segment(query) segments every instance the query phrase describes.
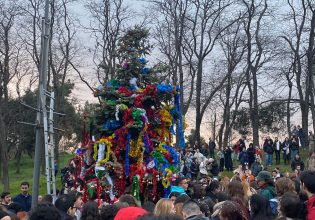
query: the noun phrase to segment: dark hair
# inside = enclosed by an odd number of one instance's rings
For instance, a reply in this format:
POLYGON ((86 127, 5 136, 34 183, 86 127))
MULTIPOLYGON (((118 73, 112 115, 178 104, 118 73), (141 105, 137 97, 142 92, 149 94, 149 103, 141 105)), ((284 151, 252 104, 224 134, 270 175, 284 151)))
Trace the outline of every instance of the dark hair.
POLYGON ((99 220, 100 218, 99 212, 98 210, 98 206, 96 202, 92 201, 89 201, 83 205, 82 213, 81 218, 81 220, 99 220))
POLYGON ((253 219, 259 218, 260 219, 264 218, 262 217, 266 217, 270 216, 271 212, 268 200, 266 198, 259 194, 253 194, 250 198, 250 205, 251 211, 253 214, 253 219))
POLYGON ((286 192, 282 197, 280 203, 280 209, 284 216, 288 217, 289 218, 298 218, 300 215, 300 211, 303 209, 302 204, 297 194, 295 193, 290 192, 286 192))
POLYGON ((136 201, 134 197, 132 195, 126 194, 124 195, 123 195, 119 198, 119 202, 124 202, 128 203, 129 206, 137 207, 138 206, 136 201))
POLYGON ((30 220, 61 220, 61 216, 57 208, 52 205, 53 204, 47 203, 41 203, 43 204, 38 204, 38 205, 30 214, 30 220))
POLYGON ((181 195, 181 193, 177 192, 171 192, 168 197, 171 198, 173 196, 177 197, 181 195))
POLYGON ((4 199, 6 196, 12 194, 9 192, 2 192, 1 195, 1 199, 4 199))
POLYGON ((193 186, 193 191, 194 193, 192 195, 192 199, 202 199, 205 195, 205 189, 200 185, 202 184, 196 183, 193 186))
POLYGON ((12 203, 9 205, 8 205, 7 209, 12 212, 16 214, 18 212, 23 211, 23 207, 18 203, 14 202, 12 203))
POLYGON ((309 171, 303 171, 300 176, 300 179, 301 181, 310 193, 315 193, 315 180, 314 182, 315 176, 315 171, 311 171, 307 170, 309 171))
POLYGON ((74 204, 78 198, 83 197, 83 194, 80 192, 74 191, 70 191, 67 195, 69 198, 71 202, 72 203, 74 204))
POLYGON ((177 186, 184 180, 187 179, 183 177, 179 177, 174 181, 174 185, 177 186))
POLYGON ((177 197, 174 203, 174 205, 180 203, 185 203, 185 202, 190 200, 190 197, 186 194, 181 194, 181 195, 177 197))
POLYGON ((214 180, 209 184, 210 185, 206 187, 206 192, 210 192, 216 190, 217 188, 218 190, 220 186, 219 181, 215 180, 214 180))
POLYGON ((101 212, 100 216, 102 220, 113 220, 115 217, 118 211, 119 211, 119 207, 118 207, 114 205, 108 205, 104 206, 101 210, 101 212))
POLYGON ((153 213, 155 206, 155 204, 151 201, 147 201, 142 204, 142 208, 149 212, 149 213, 153 213))
POLYGON ((52 195, 48 194, 44 196, 42 200, 42 202, 47 202, 52 204, 53 203, 53 199, 52 195))
POLYGON ((20 186, 25 185, 27 185, 29 188, 29 185, 30 187, 29 182, 25 181, 21 183, 20 186))
POLYGON ((59 210, 64 213, 67 213, 68 209, 72 207, 74 206, 72 205, 74 205, 70 199, 71 198, 67 195, 63 195, 61 196, 57 199, 55 203, 55 207, 59 210))
POLYGON ((225 201, 230 199, 231 198, 227 193, 223 192, 217 192, 216 195, 216 197, 219 203, 220 202, 225 201))

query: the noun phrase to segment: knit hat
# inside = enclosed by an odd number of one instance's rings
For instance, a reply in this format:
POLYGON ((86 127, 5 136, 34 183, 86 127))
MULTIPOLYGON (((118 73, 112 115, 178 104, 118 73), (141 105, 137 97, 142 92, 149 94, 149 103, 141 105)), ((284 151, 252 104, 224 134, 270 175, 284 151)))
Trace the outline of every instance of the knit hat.
POLYGON ((141 208, 137 207, 127 207, 119 210, 114 219, 115 220, 134 220, 138 218, 140 216, 147 214, 147 211, 141 208))
POLYGON ((271 173, 267 171, 260 171, 257 177, 257 181, 263 181, 272 179, 271 173))

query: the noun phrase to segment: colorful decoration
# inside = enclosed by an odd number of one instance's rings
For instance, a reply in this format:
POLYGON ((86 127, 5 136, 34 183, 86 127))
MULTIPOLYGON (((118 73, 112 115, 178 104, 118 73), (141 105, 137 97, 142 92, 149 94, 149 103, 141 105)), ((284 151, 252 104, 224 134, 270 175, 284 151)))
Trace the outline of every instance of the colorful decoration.
POLYGON ((84 130, 85 146, 77 154, 80 159, 82 168, 75 178, 79 178, 85 181, 82 187, 85 192, 85 199, 97 195, 99 199, 107 199, 111 202, 122 194, 130 193, 140 202, 140 193, 146 193, 143 198, 158 200, 157 186, 159 181, 167 189, 171 185, 174 175, 179 171, 179 158, 173 147, 174 126, 178 126, 180 140, 178 144, 182 149, 184 145, 183 119, 180 109, 180 87, 157 81, 161 78, 158 74, 166 70, 160 64, 150 68, 146 66, 148 62, 144 57, 150 49, 146 42, 148 32, 140 28, 136 28, 127 32, 120 42, 118 52, 122 61, 121 65, 116 67, 116 78, 96 88, 94 94, 101 101, 98 111, 94 113, 95 117, 90 125, 90 134, 84 130))

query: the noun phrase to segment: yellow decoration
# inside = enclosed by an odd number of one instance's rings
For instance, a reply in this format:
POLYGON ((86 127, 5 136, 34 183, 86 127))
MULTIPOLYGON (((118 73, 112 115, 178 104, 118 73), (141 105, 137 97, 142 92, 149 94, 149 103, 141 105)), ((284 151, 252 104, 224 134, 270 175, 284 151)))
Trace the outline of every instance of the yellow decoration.
POLYGON ((171 184, 170 179, 172 175, 172 171, 168 168, 167 169, 166 167, 165 172, 167 172, 166 176, 164 178, 163 176, 162 183, 162 184, 164 188, 168 188, 170 185, 171 184))
POLYGON ((172 117, 168 110, 165 108, 163 109, 161 109, 159 113, 160 116, 162 121, 163 121, 165 126, 168 127, 172 125, 172 117))
POLYGON ((97 148, 99 144, 105 144, 106 148, 106 155, 104 159, 97 162, 97 164, 99 164, 106 163, 110 158, 111 152, 112 142, 115 136, 114 135, 114 134, 109 137, 105 138, 101 138, 99 141, 95 142, 94 147, 93 145, 94 151, 93 159, 96 160, 97 160, 98 150, 98 148, 97 148))

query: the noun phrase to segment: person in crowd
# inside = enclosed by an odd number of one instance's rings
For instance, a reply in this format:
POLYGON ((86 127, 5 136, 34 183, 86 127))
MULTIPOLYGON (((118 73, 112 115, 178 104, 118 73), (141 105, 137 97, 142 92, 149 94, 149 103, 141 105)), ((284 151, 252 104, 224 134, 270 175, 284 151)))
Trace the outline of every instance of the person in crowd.
POLYGON ((191 178, 192 176, 191 177, 191 172, 190 168, 192 163, 192 159, 193 155, 189 147, 186 151, 184 158, 183 156, 184 163, 184 167, 183 172, 184 176, 188 176, 186 177, 191 178))
POLYGON ((30 211, 31 207, 32 196, 28 193, 29 189, 29 183, 27 182, 22 182, 20 185, 20 187, 21 193, 15 197, 14 196, 13 202, 17 203, 21 205, 23 209, 23 211, 27 211, 26 212, 30 211))
POLYGON ((240 138, 239 141, 239 152, 243 151, 244 147, 246 150, 245 139, 246 138, 242 139, 244 138, 240 138))
POLYGON ((174 192, 176 192, 180 194, 180 195, 182 194, 186 194, 186 192, 188 188, 188 180, 186 178, 182 177, 178 177, 174 182, 174 183, 171 187, 170 195, 171 194, 174 192))
POLYGON ((299 155, 295 155, 295 158, 292 160, 291 165, 292 171, 298 170, 299 171, 303 171, 304 169, 304 163, 299 155))
POLYGON ((313 151, 315 150, 315 136, 313 132, 311 131, 309 131, 308 140, 309 149, 313 151))
POLYGON ((226 148, 225 146, 223 153, 224 151, 224 155, 225 167, 227 171, 232 171, 233 169, 233 164, 231 154, 232 156, 232 150, 228 145, 226 148))
POLYGON ((257 183, 259 187, 260 191, 263 197, 264 196, 268 201, 276 196, 275 186, 274 188, 274 182, 272 177, 270 173, 271 172, 265 171, 260 171, 258 175, 256 179, 257 179, 257 183))
POLYGON ((118 201, 123 203, 127 203, 130 207, 138 207, 138 204, 136 200, 132 195, 128 194, 123 194, 125 195, 120 196, 118 201))
MULTIPOLYGON (((146 201, 142 204, 142 208, 144 209, 149 213, 153 213, 155 208, 155 203, 151 201, 146 201)), ((172 197, 169 199, 174 203, 177 197, 173 200, 172 201, 172 197)))
POLYGON ((240 181, 234 180, 232 180, 228 185, 227 189, 227 193, 232 199, 232 197, 236 197, 240 199, 242 199, 241 200, 243 204, 247 204, 248 202, 248 198, 243 189, 243 187, 240 181))
POLYGON ((272 172, 272 177, 274 181, 275 183, 277 179, 280 178, 280 172, 276 167, 272 172))
POLYGON ((289 163, 290 159, 291 144, 289 139, 290 138, 286 137, 282 144, 282 149, 283 155, 284 165, 287 165, 289 163))
POLYGON ((183 219, 184 218, 186 220, 207 220, 207 218, 203 216, 203 215, 198 204, 194 201, 192 200, 188 200, 190 201, 185 202, 182 208, 183 219))
POLYGON ((2 192, 1 197, 1 205, 5 207, 5 208, 9 208, 8 207, 12 202, 11 196, 10 192, 2 192))
POLYGON ((209 151, 210 155, 209 156, 214 159, 215 157, 215 153, 214 155, 216 145, 214 139, 213 141, 210 137, 209 139, 209 151))
POLYGON ((201 148, 200 153, 202 154, 207 158, 208 158, 210 154, 209 151, 209 147, 207 143, 204 143, 201 148))
POLYGON ((247 148, 248 161, 248 165, 250 169, 252 165, 255 161, 255 150, 252 143, 250 143, 248 149, 247 148))
POLYGON ((315 151, 312 151, 310 154, 308 160, 307 158, 306 166, 306 170, 315 171, 315 151))
POLYGON ((174 214, 175 212, 174 203, 169 199, 168 199, 163 198, 159 200, 156 204, 154 210, 154 215, 158 216, 164 214, 174 214))
POLYGON ((210 160, 211 165, 210 172, 212 175, 213 179, 218 179, 220 171, 219 172, 219 168, 218 164, 215 159, 210 158, 209 160, 210 160))
POLYGON ((169 194, 168 198, 172 201, 174 202, 175 201, 177 197, 181 195, 181 193, 173 191, 173 192, 169 194))
POLYGON ((81 220, 100 220, 100 216, 98 208, 98 204, 96 202, 92 201, 88 201, 83 205, 82 212, 80 219, 81 220))
POLYGON ((113 205, 106 205, 101 209, 100 216, 101 220, 114 220, 114 219, 120 208, 115 204, 113 205))
POLYGON ((53 204, 53 199, 52 195, 48 194, 47 194, 43 197, 42 202, 43 203, 48 203, 53 204))
POLYGON ((75 215, 78 220, 79 219, 81 218, 81 210, 83 206, 83 194, 79 192, 75 191, 70 191, 68 194, 68 195, 74 204, 75 210, 76 208, 75 215))
POLYGON ((211 167, 211 162, 213 162, 213 160, 211 157, 210 159, 206 159, 200 163, 199 167, 199 171, 201 175, 201 178, 203 178, 207 177, 209 173, 207 172, 210 171, 211 167))
POLYGON ((263 148, 265 155, 265 165, 267 166, 271 166, 272 164, 272 159, 274 150, 273 147, 273 143, 272 139, 268 136, 265 140, 264 142, 264 146, 263 148))
POLYGON ((238 140, 235 145, 233 147, 233 153, 232 158, 234 161, 235 157, 238 161, 240 143, 238 140))
POLYGON ((305 193, 306 193, 308 197, 307 208, 307 218, 308 220, 313 219, 315 219, 315 178, 315 171, 303 171, 301 174, 300 179, 302 184, 302 188, 305 193))
POLYGON ((296 136, 294 136, 292 137, 291 146, 291 160, 294 160, 295 156, 299 153, 299 144, 298 140, 296 136))
POLYGON ((255 160, 258 156, 262 161, 263 157, 263 153, 262 149, 258 146, 256 146, 255 149, 255 155, 256 157, 255 160))
POLYGON ((220 220, 220 213, 222 206, 225 201, 223 201, 216 203, 213 207, 213 212, 210 219, 213 220, 220 220))
POLYGON ((248 167, 248 156, 247 152, 245 148, 244 147, 242 151, 240 151, 239 157, 239 161, 242 166, 243 170, 244 170, 247 165, 248 167))
POLYGON ((241 178, 242 181, 246 181, 250 183, 251 182, 255 180, 255 177, 251 174, 251 170, 247 169, 244 171, 244 173, 241 178))
POLYGON ((220 163, 219 167, 219 171, 222 172, 224 171, 224 155, 221 148, 220 148, 217 153, 217 156, 219 160, 219 165, 220 163))
POLYGON ((272 219, 272 215, 271 215, 268 201, 261 195, 257 194, 253 194, 250 198, 249 203, 250 219, 253 220, 267 220, 272 219))
POLYGON ((275 153, 276 159, 276 165, 279 165, 280 163, 281 145, 282 146, 281 142, 278 140, 278 136, 277 138, 276 136, 273 144, 273 148, 275 153))
POLYGON ((142 216, 148 213, 143 209, 138 207, 125 207, 127 208, 123 208, 118 211, 114 219, 115 220, 135 220, 140 216, 142 216))
POLYGON ((254 176, 257 176, 259 172, 263 170, 263 165, 261 163, 261 158, 258 156, 257 156, 254 163, 253 163, 251 167, 251 171, 254 176))
POLYGON ((193 156, 192 158, 191 167, 190 165, 191 178, 193 179, 197 179, 197 177, 200 171, 199 165, 197 157, 193 156))
POLYGON ((199 183, 194 183, 192 187, 193 194, 192 192, 191 199, 192 199, 198 202, 199 204, 205 197, 206 193, 204 187, 199 183))
POLYGON ((176 214, 180 216, 183 219, 184 218, 182 212, 182 208, 185 202, 189 201, 190 200, 192 199, 187 195, 186 194, 182 194, 178 197, 177 197, 174 203, 174 206, 176 214))
POLYGON ((40 203, 42 204, 38 204, 38 205, 35 209, 30 212, 29 220, 60 220, 62 219, 60 213, 56 207, 53 204, 49 203, 40 203))
POLYGON ((196 158, 198 164, 200 164, 205 158, 205 156, 201 153, 199 149, 196 149, 193 157, 196 158))
POLYGON ((280 203, 279 213, 280 217, 281 218, 277 218, 277 220, 296 219, 305 219, 306 216, 303 217, 303 206, 298 195, 295 193, 290 192, 286 192, 286 194, 285 192, 281 198, 280 203))
POLYGON ((297 136, 299 140, 300 144, 302 148, 303 149, 304 149, 306 145, 305 142, 305 134, 301 126, 299 124, 297 127, 298 133, 297 131, 297 136))
POLYGON ((221 190, 219 190, 220 186, 220 184, 217 180, 213 180, 206 188, 205 191, 206 189, 206 197, 210 198, 210 199, 216 203, 217 202, 217 198, 216 193, 217 193, 221 190))
POLYGON ((222 205, 220 213, 220 219, 223 220, 248 220, 247 213, 244 213, 244 211, 242 211, 241 207, 237 202, 231 201, 225 201, 222 205))
POLYGON ((295 186, 295 184, 290 178, 282 177, 276 181, 275 186, 277 197, 277 198, 281 198, 285 192, 291 192, 296 193, 295 186))
POLYGON ((75 213, 76 209, 72 200, 68 195, 62 195, 56 200, 55 205, 55 206, 59 211, 62 220, 74 220, 75 218, 75 213))

